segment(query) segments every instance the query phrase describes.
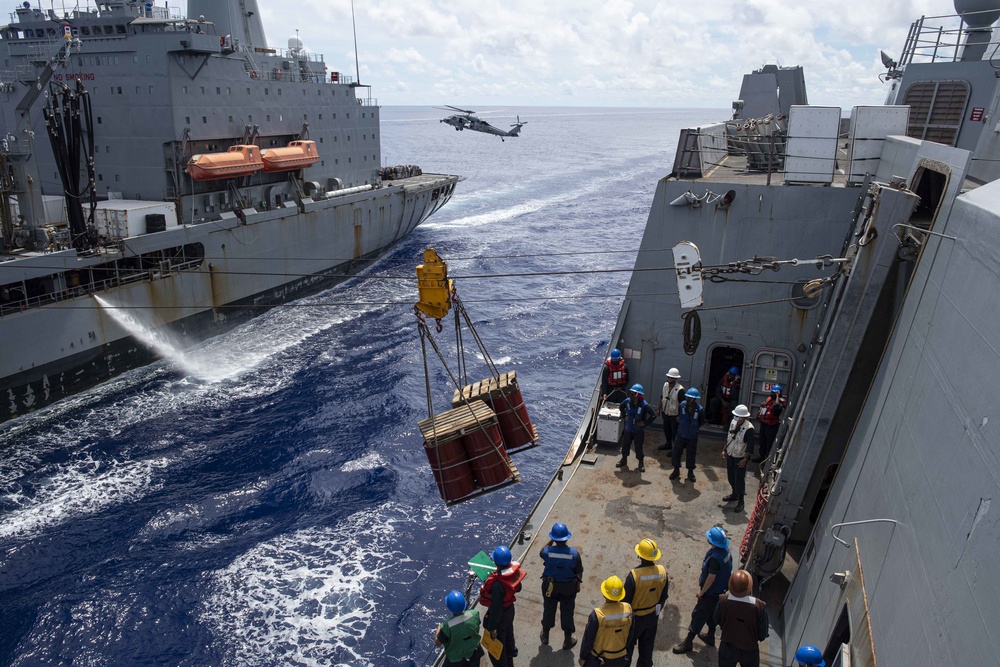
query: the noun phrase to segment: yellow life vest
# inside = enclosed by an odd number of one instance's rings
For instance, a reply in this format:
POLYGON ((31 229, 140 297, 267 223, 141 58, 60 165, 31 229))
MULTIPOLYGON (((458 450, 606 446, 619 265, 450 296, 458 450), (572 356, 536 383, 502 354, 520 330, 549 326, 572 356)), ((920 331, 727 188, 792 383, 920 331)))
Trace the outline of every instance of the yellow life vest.
POLYGON ((635 592, 631 604, 635 616, 644 616, 654 612, 664 588, 667 584, 667 576, 664 566, 654 564, 649 566, 633 569, 631 573, 635 584, 635 592))
POLYGON ((594 610, 598 621, 598 630, 590 653, 598 658, 613 659, 624 657, 627 652, 627 644, 632 622, 632 607, 627 603, 609 601, 594 610))

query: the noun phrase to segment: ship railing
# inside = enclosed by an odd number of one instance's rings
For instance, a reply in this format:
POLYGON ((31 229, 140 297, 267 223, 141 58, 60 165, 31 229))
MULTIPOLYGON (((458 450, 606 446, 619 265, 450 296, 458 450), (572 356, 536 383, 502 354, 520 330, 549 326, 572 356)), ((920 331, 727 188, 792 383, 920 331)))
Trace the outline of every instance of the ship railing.
MULTIPOLYGON (((57 21, 98 15, 100 11, 99 3, 82 0, 68 3, 64 1, 60 3, 61 9, 57 10, 54 6, 44 10, 46 18, 57 21)), ((153 6, 147 9, 144 3, 138 3, 132 6, 126 4, 125 9, 136 16, 166 20, 182 20, 184 16, 179 7, 167 7, 153 6)), ((9 24, 18 23, 18 16, 16 12, 10 12, 9 17, 9 24)))
MULTIPOLYGON (((961 61, 968 34, 982 30, 984 34, 993 34, 990 28, 981 29, 973 27, 960 15, 943 15, 939 16, 922 17, 912 24, 897 66, 902 67, 912 62, 956 62, 961 61)), ((987 41, 977 40, 976 45, 984 45, 987 56, 993 53, 1000 43, 991 39, 987 41)), ((966 12, 969 18, 986 12, 966 12)))
POLYGON ((100 293, 104 291, 137 282, 150 280, 164 275, 196 269, 204 263, 203 257, 173 264, 172 262, 165 271, 163 266, 153 269, 122 269, 114 276, 85 285, 71 286, 59 291, 30 297, 6 303, 0 305, 0 317, 22 312, 30 309, 100 293))

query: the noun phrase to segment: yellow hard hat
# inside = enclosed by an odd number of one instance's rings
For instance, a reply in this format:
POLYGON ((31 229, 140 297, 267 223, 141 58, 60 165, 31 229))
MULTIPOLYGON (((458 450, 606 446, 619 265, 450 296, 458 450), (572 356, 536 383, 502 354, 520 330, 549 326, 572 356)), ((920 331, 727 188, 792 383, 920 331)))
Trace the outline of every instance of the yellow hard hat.
POLYGON ((636 554, 643 560, 652 561, 658 560, 662 555, 661 551, 659 550, 654 540, 646 538, 639 542, 635 547, 636 554))
POLYGON ((621 579, 617 576, 613 575, 605 580, 601 586, 601 590, 604 597, 612 601, 621 601, 625 596, 624 585, 621 579))

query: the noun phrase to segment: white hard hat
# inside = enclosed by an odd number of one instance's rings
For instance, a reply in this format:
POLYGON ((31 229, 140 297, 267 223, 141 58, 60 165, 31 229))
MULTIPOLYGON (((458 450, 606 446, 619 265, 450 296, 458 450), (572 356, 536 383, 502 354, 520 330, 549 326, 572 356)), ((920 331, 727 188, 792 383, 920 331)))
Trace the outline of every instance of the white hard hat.
POLYGON ((733 410, 733 415, 739 418, 744 418, 749 417, 750 413, 746 405, 740 404, 733 410))
POLYGON ((674 379, 679 379, 681 376, 678 369, 673 367, 666 372, 666 377, 674 379))

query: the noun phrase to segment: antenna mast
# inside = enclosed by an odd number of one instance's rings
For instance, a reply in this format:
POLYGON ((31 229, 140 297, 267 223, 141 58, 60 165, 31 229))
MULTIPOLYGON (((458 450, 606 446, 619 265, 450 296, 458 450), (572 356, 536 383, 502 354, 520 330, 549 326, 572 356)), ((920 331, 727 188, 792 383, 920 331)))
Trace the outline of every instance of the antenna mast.
POLYGON ((352 26, 354 37, 354 42, 356 62, 356 83, 360 85, 360 78, 359 63, 357 43, 356 30, 356 25, 354 5, 354 0, 351 0, 352 14, 352 26))

